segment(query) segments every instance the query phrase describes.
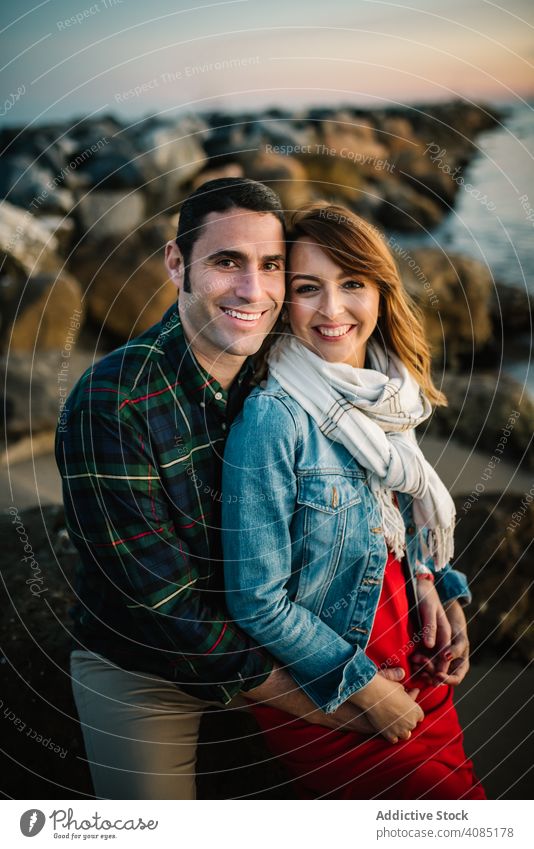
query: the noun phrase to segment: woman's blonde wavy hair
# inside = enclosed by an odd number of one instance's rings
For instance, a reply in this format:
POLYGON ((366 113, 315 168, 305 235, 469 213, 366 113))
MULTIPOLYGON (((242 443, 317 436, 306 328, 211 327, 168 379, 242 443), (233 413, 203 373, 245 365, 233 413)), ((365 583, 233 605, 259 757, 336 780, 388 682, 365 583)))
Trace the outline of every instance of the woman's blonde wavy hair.
MULTIPOLYGON (((289 221, 288 246, 288 266, 290 262, 292 244, 299 239, 309 239, 318 244, 325 253, 346 272, 368 280, 376 285, 380 292, 380 305, 377 326, 373 334, 379 342, 398 356, 415 379, 432 405, 443 406, 447 404, 446 396, 435 386, 431 376, 431 355, 423 324, 422 313, 407 292, 402 282, 392 255, 378 230, 359 216, 344 207, 323 202, 314 202, 304 206, 293 213, 289 221)), ((268 353, 268 348, 264 347, 261 352, 261 361, 268 353)))

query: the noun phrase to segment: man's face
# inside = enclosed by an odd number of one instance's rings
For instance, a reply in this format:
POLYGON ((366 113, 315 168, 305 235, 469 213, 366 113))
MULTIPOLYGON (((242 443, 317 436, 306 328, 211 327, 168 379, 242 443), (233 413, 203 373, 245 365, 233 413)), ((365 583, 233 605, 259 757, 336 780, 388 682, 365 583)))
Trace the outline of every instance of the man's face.
POLYGON ((184 330, 195 354, 200 360, 213 362, 228 357, 245 357, 257 352, 276 320, 284 300, 285 286, 284 264, 285 246, 281 224, 272 213, 260 213, 242 209, 233 209, 223 213, 212 212, 206 216, 200 234, 193 247, 188 272, 190 292, 184 291, 184 269, 182 256, 175 243, 168 243, 166 255, 167 270, 179 291, 179 310, 184 330))

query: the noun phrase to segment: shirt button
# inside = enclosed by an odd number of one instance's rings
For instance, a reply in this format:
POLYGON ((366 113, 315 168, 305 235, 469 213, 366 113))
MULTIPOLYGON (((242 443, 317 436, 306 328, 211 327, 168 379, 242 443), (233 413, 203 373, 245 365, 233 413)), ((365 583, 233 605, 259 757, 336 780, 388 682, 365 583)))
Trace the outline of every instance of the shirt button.
POLYGON ((205 408, 205 406, 206 406, 204 401, 201 401, 199 405, 201 408, 205 408))
POLYGON ((223 431, 224 431, 228 428, 227 427, 226 423, 223 422, 221 426, 223 431))
POLYGON ((216 400, 221 400, 223 396, 221 392, 216 392, 214 397, 215 397, 216 400))

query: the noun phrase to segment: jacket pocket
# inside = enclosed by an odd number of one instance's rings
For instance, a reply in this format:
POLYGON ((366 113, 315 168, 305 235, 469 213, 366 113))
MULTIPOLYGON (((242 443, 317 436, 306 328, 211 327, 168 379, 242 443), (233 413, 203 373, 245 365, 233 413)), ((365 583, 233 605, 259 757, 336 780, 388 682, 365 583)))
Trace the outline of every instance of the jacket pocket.
POLYGON ((363 478, 352 478, 342 474, 317 470, 297 474, 297 510, 303 513, 301 520, 302 535, 301 564, 295 564, 298 569, 298 582, 295 600, 318 615, 320 615, 326 595, 335 577, 344 543, 348 516, 352 515, 349 509, 362 501, 361 488, 363 484, 363 478))

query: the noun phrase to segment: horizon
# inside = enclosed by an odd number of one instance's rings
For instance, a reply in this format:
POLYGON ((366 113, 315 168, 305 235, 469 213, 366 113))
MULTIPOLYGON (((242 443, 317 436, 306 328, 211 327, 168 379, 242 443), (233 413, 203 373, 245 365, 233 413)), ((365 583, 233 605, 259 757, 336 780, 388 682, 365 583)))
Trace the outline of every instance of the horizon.
POLYGON ((69 0, 42 0, 37 6, 25 0, 0 12, 0 32, 4 37, 4 90, 7 96, 0 110, 0 127, 6 129, 66 123, 82 116, 113 115, 121 124, 157 115, 167 117, 222 112, 228 115, 277 109, 294 113, 312 108, 354 108, 367 110, 395 106, 429 105, 460 99, 496 107, 534 100, 533 11, 528 0, 513 0, 505 10, 486 0, 429 0, 420 6, 381 0, 333 0, 329 5, 299 2, 289 7, 285 0, 224 0, 192 8, 182 1, 153 0, 148 13, 145 4, 120 0, 101 0, 74 8, 69 0))

